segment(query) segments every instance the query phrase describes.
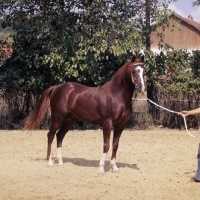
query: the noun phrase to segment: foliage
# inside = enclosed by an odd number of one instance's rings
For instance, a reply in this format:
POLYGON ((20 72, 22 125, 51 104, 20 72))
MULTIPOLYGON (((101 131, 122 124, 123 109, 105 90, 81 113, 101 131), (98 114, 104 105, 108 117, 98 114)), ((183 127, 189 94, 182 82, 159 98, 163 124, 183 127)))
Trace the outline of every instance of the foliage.
POLYGON ((192 2, 193 6, 199 6, 200 4, 200 0, 195 0, 197 1, 192 2))
POLYGON ((167 72, 171 77, 170 83, 165 89, 165 91, 174 95, 177 96, 177 94, 185 96, 183 95, 187 94, 192 95, 199 93, 200 91, 199 85, 200 81, 199 77, 197 77, 196 70, 198 70, 199 66, 195 65, 194 65, 200 58, 193 51, 194 55, 185 50, 178 50, 180 51, 168 52, 167 57, 168 62, 166 63, 167 67, 167 72))
MULTIPOLYGON (((173 111, 178 112, 184 110, 190 110, 199 107, 200 103, 199 95, 200 93, 200 81, 199 77, 200 65, 200 51, 196 50, 197 51, 190 52, 186 50, 176 50, 172 51, 168 51, 164 53, 156 54, 150 51, 145 58, 146 60, 147 77, 149 84, 154 85, 153 92, 153 100, 158 104, 173 111)), ((181 128, 184 124, 182 119, 177 115, 164 111, 156 106, 149 104, 153 109, 150 110, 153 118, 153 123, 156 125, 162 125, 166 127, 173 128, 181 128)), ((189 117, 188 121, 189 127, 198 127, 198 122, 197 117, 189 117)))
MULTIPOLYGON (((10 109, 6 117, 14 116, 16 123, 22 119, 30 111, 38 96, 43 90, 52 85, 59 84, 66 81, 75 81, 90 86, 98 86, 103 84, 111 78, 112 76, 125 61, 131 58, 130 50, 134 49, 135 53, 146 47, 146 38, 150 32, 156 29, 157 25, 164 25, 168 15, 167 5, 174 0, 133 0, 113 0, 109 1, 103 0, 76 0, 72 1, 68 0, 33 0, 35 1, 27 0, 0 0, 0 14, 2 17, 1 25, 4 30, 7 27, 12 27, 16 32, 13 38, 13 44, 14 52, 11 58, 4 63, 0 68, 0 89, 5 91, 6 98, 10 98, 10 93, 19 98, 12 102, 7 100, 10 109), (147 27, 147 9, 148 7, 150 23, 147 27), (21 102, 21 108, 17 105, 21 102), (19 107, 14 108, 15 104, 19 107)), ((149 84, 157 83, 156 78, 165 70, 165 55, 161 54, 158 56, 153 55, 152 52, 146 52, 146 61, 147 73, 149 84)))
POLYGON ((158 76, 164 74, 165 69, 165 65, 166 57, 164 53, 162 52, 161 52, 158 54, 155 53, 151 51, 145 51, 145 66, 147 77, 147 84, 150 85, 157 85, 158 81, 158 76))
POLYGON ((134 22, 129 20, 135 13, 135 7, 128 1, 118 1, 114 2, 100 1, 76 1, 35 1, 25 0, 23 1, 14 1, 11 3, 4 4, 4 10, 8 9, 12 12, 6 16, 6 23, 11 24, 13 28, 17 31, 13 45, 15 53, 2 71, 3 87, 6 89, 13 88, 24 91, 32 91, 35 93, 40 93, 48 86, 61 83, 65 81, 75 81, 84 83, 90 85, 99 85, 105 82, 120 66, 123 60, 128 58, 127 50, 134 48, 140 48, 141 46, 139 33, 133 30, 134 22))
MULTIPOLYGON (((145 39, 147 31, 145 16, 146 11, 146 1, 134 0, 136 1, 113 0, 109 1, 103 0, 88 1, 80 0, 71 1, 67 0, 42 1, 38 0, 33 1, 29 0, 25 0, 21 1, 17 0, 10 1, 6 0, 0 0, 1 7, 0 12, 3 17, 2 27, 11 26, 15 29, 17 33, 14 37, 13 45, 15 52, 12 57, 1 69, 0 82, 1 88, 8 90, 31 92, 39 94, 47 87, 67 81, 74 81, 93 86, 101 85, 110 79, 110 78, 122 64, 125 60, 130 59, 130 49, 137 51, 145 46, 145 39)), ((166 18, 167 10, 167 4, 172 0, 164 0, 160 1, 154 0, 149 0, 151 23, 151 31, 155 29, 157 22, 166 18)))
POLYGON ((145 52, 145 59, 146 63, 145 64, 147 76, 148 80, 147 79, 148 84, 152 84, 157 87, 162 88, 162 91, 175 96, 180 95, 184 95, 188 93, 191 94, 196 94, 200 92, 200 88, 198 87, 200 83, 199 72, 200 74, 200 51, 196 50, 191 53, 186 50, 175 50, 173 51, 161 52, 157 54, 150 51, 145 52))

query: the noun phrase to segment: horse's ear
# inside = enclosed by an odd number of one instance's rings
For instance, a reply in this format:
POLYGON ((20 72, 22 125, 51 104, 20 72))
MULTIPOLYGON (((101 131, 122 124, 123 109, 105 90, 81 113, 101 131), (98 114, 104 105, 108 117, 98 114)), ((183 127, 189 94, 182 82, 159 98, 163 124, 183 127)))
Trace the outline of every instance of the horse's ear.
POLYGON ((144 62, 144 55, 142 55, 140 59, 141 62, 144 62))
POLYGON ((135 56, 134 54, 131 60, 132 63, 135 62, 136 58, 136 54, 135 56))

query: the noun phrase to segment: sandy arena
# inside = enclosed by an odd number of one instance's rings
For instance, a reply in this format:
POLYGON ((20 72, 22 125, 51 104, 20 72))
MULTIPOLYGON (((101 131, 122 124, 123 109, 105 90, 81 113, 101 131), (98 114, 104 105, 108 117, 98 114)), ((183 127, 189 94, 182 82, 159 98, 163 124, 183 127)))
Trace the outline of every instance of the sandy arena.
MULTIPOLYGON (((147 130, 125 130, 121 136, 117 157, 117 162, 120 172, 116 173, 110 172, 109 163, 111 152, 111 147, 108 154, 105 168, 106 172, 102 175, 98 175, 98 166, 103 147, 102 131, 70 131, 64 139, 63 146, 63 156, 64 166, 56 166, 56 142, 55 138, 52 147, 52 152, 55 164, 53 167, 47 166, 46 155, 47 138, 46 137, 47 131, 34 131, 30 133, 22 131, 10 131, 0 130, 0 199, 29 200, 68 200, 72 199, 77 200, 161 200, 200 200, 200 183, 190 182, 190 180, 196 173, 197 167, 197 156, 200 137, 194 139, 188 135, 185 130, 153 129, 147 130)), ((198 130, 194 130, 190 132, 196 134, 198 130)))

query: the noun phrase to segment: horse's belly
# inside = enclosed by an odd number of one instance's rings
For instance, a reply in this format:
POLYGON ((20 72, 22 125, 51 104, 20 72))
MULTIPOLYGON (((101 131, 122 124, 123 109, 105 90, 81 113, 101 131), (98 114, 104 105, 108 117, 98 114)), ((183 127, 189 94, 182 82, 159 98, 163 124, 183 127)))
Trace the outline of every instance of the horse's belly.
POLYGON ((82 107, 79 107, 75 109, 75 107, 72 111, 72 114, 77 118, 87 123, 93 124, 102 125, 102 120, 100 114, 97 109, 91 107, 85 106, 87 107, 80 106, 82 107))
POLYGON ((101 125, 102 125, 102 121, 100 117, 96 116, 91 116, 93 115, 87 116, 88 115, 83 116, 82 114, 80 115, 76 115, 76 119, 77 118, 84 122, 92 124, 101 125))

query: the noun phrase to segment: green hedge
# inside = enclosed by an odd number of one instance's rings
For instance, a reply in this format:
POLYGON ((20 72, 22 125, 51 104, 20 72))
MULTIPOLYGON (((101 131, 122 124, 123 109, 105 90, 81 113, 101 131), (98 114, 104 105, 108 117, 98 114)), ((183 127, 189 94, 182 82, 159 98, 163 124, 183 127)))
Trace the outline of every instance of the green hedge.
MULTIPOLYGON (((175 50, 173 51, 168 51, 164 53, 162 52, 158 54, 151 52, 146 52, 146 66, 147 72, 148 92, 148 96, 157 103, 171 110, 179 112, 179 111, 186 110, 194 109, 200 106, 200 102, 199 98, 200 92, 200 51, 197 50, 190 52, 186 50, 175 50)), ((182 118, 176 114, 171 113, 163 110, 151 104, 150 105, 150 111, 155 125, 162 125, 169 128, 181 128, 184 126, 182 118)), ((192 116, 188 117, 188 121, 189 127, 198 127, 199 116, 192 116)))
MULTIPOLYGON (((175 51, 162 52, 158 54, 147 51, 145 53, 145 64, 148 88, 148 97, 158 104, 167 108, 178 112, 182 110, 190 110, 199 107, 200 103, 200 51, 174 50, 175 51)), ((5 84, 9 84, 9 89, 1 88, 0 117, 0 128, 3 129, 16 128, 16 129, 21 127, 20 123, 31 110, 38 99, 39 95, 32 91, 23 92, 20 87, 12 90, 11 86, 16 84, 12 80, 12 75, 17 76, 13 68, 4 68, 5 75, 9 70, 9 83, 5 82, 5 84)), ((142 128, 146 128, 153 122, 154 125, 163 125, 164 127, 175 128, 181 128, 184 126, 182 118, 176 114, 165 111, 149 103, 149 109, 140 113, 133 113, 132 117, 127 126, 129 128, 136 126, 142 128)), ((105 66, 98 74, 92 72, 90 75, 90 80, 97 80, 96 83, 92 82, 86 84, 88 85, 100 85, 109 80, 123 62, 132 56, 129 51, 124 57, 124 61, 114 57, 111 55, 105 58, 104 62, 105 66), (116 63, 116 67, 111 70, 109 66, 109 62, 116 63), (104 79, 97 79, 99 73, 104 79)), ((198 127, 199 116, 192 116, 187 119, 189 127, 198 127)), ((80 122, 74 126, 77 128, 87 128, 91 126, 87 125, 84 125, 80 122)), ((43 126, 43 128, 47 128, 49 124, 49 118, 47 117, 43 126)), ((48 82, 43 84, 49 85, 48 82)), ((36 81, 36 77, 32 78, 36 81)))

